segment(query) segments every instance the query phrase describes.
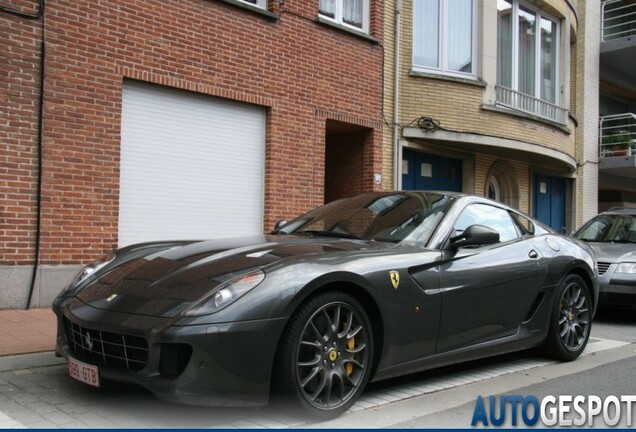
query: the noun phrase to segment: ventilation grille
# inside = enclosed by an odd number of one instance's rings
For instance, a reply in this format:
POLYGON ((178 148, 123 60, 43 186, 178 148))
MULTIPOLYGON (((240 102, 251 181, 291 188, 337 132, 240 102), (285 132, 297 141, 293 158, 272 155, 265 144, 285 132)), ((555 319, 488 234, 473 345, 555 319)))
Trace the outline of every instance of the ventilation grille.
POLYGON ((605 274, 608 270, 611 265, 611 263, 599 262, 597 263, 598 267, 598 275, 600 276, 605 274))
POLYGON ((115 369, 124 369, 138 372, 146 366, 148 355, 148 345, 146 340, 142 337, 106 332, 81 326, 64 317, 65 332, 70 350, 79 360, 83 360, 88 363, 115 369))

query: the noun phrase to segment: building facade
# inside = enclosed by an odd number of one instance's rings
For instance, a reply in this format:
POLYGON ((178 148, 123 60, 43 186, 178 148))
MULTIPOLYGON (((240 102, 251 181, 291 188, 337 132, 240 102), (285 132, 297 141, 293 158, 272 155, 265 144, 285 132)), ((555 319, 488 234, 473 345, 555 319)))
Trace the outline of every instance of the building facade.
POLYGON ((598 81, 600 5, 598 1, 538 0, 389 0, 385 4, 385 115, 391 125, 384 128, 384 187, 403 189, 449 189, 491 197, 533 215, 560 232, 568 233, 597 212, 598 151, 597 146, 598 81))
POLYGON ((612 207, 636 207, 636 2, 623 0, 608 0, 601 3, 601 26, 600 89, 599 150, 600 156, 599 179, 599 210, 606 210, 612 207))
POLYGON ((379 188, 382 169, 382 120, 383 2, 374 0, 248 0, 106 1, 12 0, 0 8, 0 84, 3 96, 0 124, 0 308, 46 307, 80 267, 114 248, 136 242, 176 238, 207 238, 257 234, 271 228, 276 220, 288 218, 340 196, 379 188))

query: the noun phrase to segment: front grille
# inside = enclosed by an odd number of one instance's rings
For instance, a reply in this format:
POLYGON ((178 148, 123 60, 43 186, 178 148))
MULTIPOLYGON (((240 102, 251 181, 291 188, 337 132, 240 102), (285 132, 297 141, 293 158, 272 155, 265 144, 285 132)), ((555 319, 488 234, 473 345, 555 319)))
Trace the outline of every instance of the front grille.
POLYGON ((104 366, 109 368, 136 371, 143 369, 147 363, 148 353, 148 345, 146 340, 142 337, 106 332, 81 326, 64 317, 65 333, 69 348, 74 355, 80 360, 84 360, 91 364, 104 366))
POLYGON ((608 270, 611 265, 611 263, 602 262, 598 262, 597 264, 598 268, 598 275, 600 276, 605 274, 608 270))
POLYGON ((632 294, 616 293, 607 293, 607 301, 608 305, 618 308, 636 308, 636 295, 632 294))

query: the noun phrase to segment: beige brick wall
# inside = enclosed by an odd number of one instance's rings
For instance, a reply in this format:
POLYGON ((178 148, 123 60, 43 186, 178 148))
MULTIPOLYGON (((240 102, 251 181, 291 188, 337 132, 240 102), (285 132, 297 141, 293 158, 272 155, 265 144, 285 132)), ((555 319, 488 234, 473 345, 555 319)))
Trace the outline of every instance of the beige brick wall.
POLYGON ((600 0, 578 0, 580 25, 576 63, 576 92, 580 102, 576 106, 576 115, 580 122, 576 137, 576 156, 579 163, 577 189, 577 206, 576 225, 581 226, 584 222, 597 214, 598 210, 598 129, 599 112, 598 108, 599 90, 600 41, 601 7, 600 0))
MULTIPOLYGON (((469 84, 452 80, 412 75, 412 0, 403 0, 401 19, 400 66, 399 70, 400 84, 399 124, 404 127, 421 116, 431 116, 438 120, 444 129, 457 132, 464 132, 486 137, 510 139, 557 151, 579 161, 583 159, 580 130, 591 120, 576 108, 587 105, 588 112, 597 103, 584 100, 583 87, 590 83, 581 75, 587 72, 577 54, 583 48, 576 46, 590 41, 578 37, 581 10, 574 11, 570 3, 564 0, 533 1, 532 3, 561 20, 562 26, 562 46, 570 45, 570 57, 562 55, 562 70, 569 75, 567 84, 561 80, 563 102, 559 105, 569 107, 576 116, 578 123, 570 118, 566 130, 548 123, 487 109, 484 95, 495 83, 469 84)), ((385 54, 384 111, 387 122, 392 123, 393 110, 394 66, 395 0, 385 1, 385 23, 384 28, 385 54)), ((543 169, 528 163, 520 152, 518 157, 509 158, 509 162, 515 167, 520 189, 520 209, 527 212, 531 211, 531 177, 534 171, 543 169)), ((388 124, 384 130, 384 143, 383 186, 388 189, 393 187, 393 167, 394 155, 393 128, 388 124)), ((486 177, 492 165, 498 157, 475 153, 474 191, 478 194, 484 194, 486 177)), ((492 23, 493 16, 484 18, 483 14, 496 12, 496 0, 477 0, 479 20, 492 23)), ((596 192, 588 181, 589 187, 588 196, 585 200, 578 194, 575 201, 577 205, 576 214, 580 214, 581 203, 589 201, 596 192)), ((550 174, 571 178, 590 175, 587 171, 570 172, 565 170, 559 173, 551 170, 550 174)), ((484 46, 496 44, 494 40, 479 40, 478 56, 485 51, 484 46)), ((492 74, 482 74, 483 58, 478 58, 478 79, 492 74)), ((497 33, 490 31, 482 31, 479 38, 495 38, 497 33)), ((580 8, 586 8, 586 3, 582 1, 572 3, 580 8)), ((480 21, 477 26, 483 27, 480 21)))

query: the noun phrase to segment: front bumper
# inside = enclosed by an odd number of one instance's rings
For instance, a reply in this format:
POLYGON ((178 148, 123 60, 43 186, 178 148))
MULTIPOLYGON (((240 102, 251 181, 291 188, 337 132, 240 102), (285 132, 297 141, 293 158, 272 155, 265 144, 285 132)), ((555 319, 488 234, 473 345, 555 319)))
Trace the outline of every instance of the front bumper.
POLYGON ((139 385, 148 389, 161 399, 181 403, 212 406, 253 406, 267 404, 269 397, 271 373, 278 342, 286 322, 285 318, 228 323, 187 326, 174 325, 174 319, 127 314, 96 309, 74 298, 57 299, 52 307, 57 316, 57 331, 56 352, 65 358, 71 357, 98 367, 100 378, 139 385), (132 353, 129 342, 124 342, 121 351, 127 358, 122 361, 112 361, 110 356, 101 354, 98 339, 103 335, 111 339, 119 334, 123 341, 145 339, 148 347, 144 362, 136 362, 140 356, 132 353), (69 339, 69 325, 78 332, 93 333, 88 335, 80 334, 76 341, 69 339), (167 352, 182 354, 165 356, 167 352), (175 366, 175 361, 184 363, 175 366))
POLYGON ((599 276, 599 299, 600 305, 613 308, 636 309, 636 274, 622 273, 615 273, 619 264, 610 264, 605 272, 599 276))

